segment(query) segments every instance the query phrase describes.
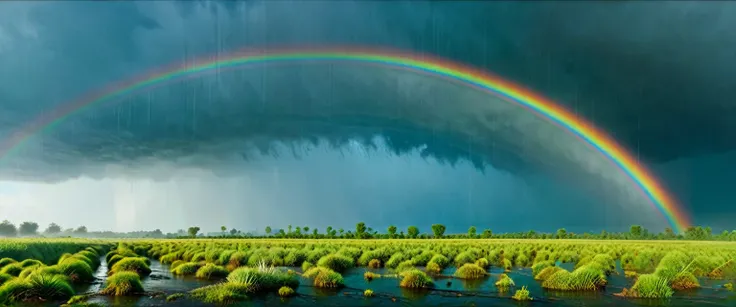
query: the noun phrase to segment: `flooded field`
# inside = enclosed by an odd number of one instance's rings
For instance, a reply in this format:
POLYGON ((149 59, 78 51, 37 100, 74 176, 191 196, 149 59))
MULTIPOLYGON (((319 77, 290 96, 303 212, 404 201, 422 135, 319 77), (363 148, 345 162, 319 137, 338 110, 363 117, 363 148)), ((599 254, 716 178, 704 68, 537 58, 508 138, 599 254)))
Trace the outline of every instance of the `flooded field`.
MULTIPOLYGON (((238 306, 583 306, 736 306, 736 292, 726 287, 736 279, 736 269, 731 265, 734 245, 705 244, 695 249, 687 243, 633 243, 625 246, 607 242, 582 241, 578 242, 507 241, 479 240, 473 241, 393 242, 347 240, 340 242, 297 240, 272 241, 222 240, 164 240, 158 241, 108 242, 100 248, 99 261, 89 260, 94 267, 94 277, 85 282, 73 282, 73 292, 80 296, 77 302, 89 306, 208 306, 224 304, 238 306), (580 272, 590 269, 601 274, 589 287, 576 290, 551 290, 563 286, 551 284, 549 280, 570 275, 572 285, 580 272), (620 294, 629 291, 645 296, 644 286, 637 285, 639 277, 645 275, 666 278, 666 297, 644 298, 620 294), (135 271, 134 278, 140 281, 140 291, 110 292, 112 277, 135 271), (323 271, 337 276, 334 283, 323 283, 312 271, 323 271), (427 277, 429 283, 406 283, 410 271, 427 277), (250 284, 242 293, 222 291, 222 286, 250 284), (520 301, 512 298, 524 286, 532 300, 520 301), (502 276, 508 276, 514 285, 504 288, 496 285, 502 276), (684 275, 697 279, 686 287, 680 281, 684 275), (294 295, 278 295, 286 285, 294 289, 294 295), (476 268, 483 272, 473 277, 461 270, 476 268), (257 277, 253 279, 237 279, 238 272, 257 277), (541 277, 545 269, 556 272, 547 277, 541 277), (276 288, 267 286, 277 276, 276 288), (221 274, 202 275, 207 269, 221 274), (121 264, 127 261, 138 265, 121 264), (365 295, 369 288, 373 295, 365 295)), ((77 254, 66 253, 55 265, 37 265, 10 281, 31 279, 42 270, 62 269, 62 274, 69 274, 64 265, 73 259, 85 259, 77 254)), ((58 299, 41 300, 28 299, 14 303, 25 306, 58 306, 65 301, 58 299)), ((0 299, 7 299, 8 285, 0 287, 0 299)), ((90 256, 89 248, 79 252, 90 256)))

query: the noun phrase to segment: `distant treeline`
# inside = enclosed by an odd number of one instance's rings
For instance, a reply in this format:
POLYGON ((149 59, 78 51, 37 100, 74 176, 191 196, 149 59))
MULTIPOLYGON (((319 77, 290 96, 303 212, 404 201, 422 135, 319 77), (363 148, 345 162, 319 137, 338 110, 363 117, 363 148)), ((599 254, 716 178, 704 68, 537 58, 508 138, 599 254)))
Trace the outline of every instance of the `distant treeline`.
POLYGON ((629 232, 608 232, 604 230, 599 233, 572 233, 561 227, 554 233, 537 232, 532 230, 526 232, 494 233, 489 229, 483 229, 480 233, 475 226, 470 226, 467 233, 457 234, 445 234, 446 227, 441 224, 432 224, 429 232, 423 232, 416 226, 410 226, 405 230, 400 230, 395 226, 389 226, 384 233, 369 227, 363 222, 357 223, 355 229, 349 230, 328 226, 323 233, 317 228, 288 225, 287 229, 274 229, 269 226, 265 227, 264 234, 249 232, 243 232, 233 228, 229 230, 222 225, 219 232, 200 233, 201 228, 196 226, 189 227, 186 231, 181 229, 174 233, 164 233, 159 229, 151 231, 119 232, 105 231, 89 232, 85 226, 74 228, 63 229, 58 225, 52 222, 43 232, 39 231, 39 225, 34 222, 24 222, 17 226, 6 220, 0 224, 0 237, 31 237, 35 236, 54 237, 132 238, 215 238, 219 237, 238 238, 343 239, 435 239, 439 238, 456 239, 464 238, 531 239, 588 239, 611 240, 693 240, 736 241, 736 230, 729 232, 725 230, 719 234, 713 234, 710 227, 695 226, 687 228, 683 234, 676 234, 670 227, 659 233, 652 232, 638 225, 631 225, 629 232))

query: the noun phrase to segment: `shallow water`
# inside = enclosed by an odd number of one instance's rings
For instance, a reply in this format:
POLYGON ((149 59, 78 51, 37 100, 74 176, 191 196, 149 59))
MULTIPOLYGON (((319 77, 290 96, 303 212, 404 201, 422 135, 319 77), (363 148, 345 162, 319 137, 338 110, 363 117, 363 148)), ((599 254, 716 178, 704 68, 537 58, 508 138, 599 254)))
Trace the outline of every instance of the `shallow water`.
MULTIPOLYGON (((382 306, 386 305, 407 306, 589 306, 730 306, 736 306, 736 294, 724 290, 719 287, 729 281, 701 280, 703 288, 688 292, 677 292, 673 298, 665 301, 653 301, 624 299, 612 295, 625 287, 631 287, 631 280, 625 278, 621 270, 609 277, 609 284, 604 291, 580 293, 549 291, 541 288, 541 284, 533 279, 531 269, 516 269, 506 274, 514 280, 516 287, 527 286, 535 300, 530 302, 518 302, 511 299, 515 289, 502 293, 493 285, 503 270, 495 267, 490 270, 491 276, 482 280, 472 281, 465 281, 449 277, 435 278, 435 289, 428 291, 413 291, 400 288, 398 278, 378 278, 368 282, 363 277, 363 273, 368 270, 381 274, 389 273, 386 269, 355 268, 343 274, 347 287, 340 290, 326 290, 312 287, 308 280, 302 280, 302 284, 296 291, 299 295, 293 298, 283 299, 274 294, 253 298, 249 301, 238 303, 233 306, 382 306), (365 298, 362 294, 366 288, 374 291, 375 297, 365 298)), ((143 279, 143 285, 147 292, 160 294, 153 296, 131 297, 114 297, 96 296, 88 301, 118 306, 209 306, 203 303, 185 300, 170 302, 164 301, 167 295, 184 292, 220 282, 201 280, 191 277, 175 277, 169 272, 168 265, 163 265, 157 261, 152 261, 150 276, 143 279)), ((101 280, 95 284, 77 289, 80 294, 100 291, 107 269, 104 262, 95 275, 101 280)), ((446 276, 451 276, 454 272, 454 268, 449 268, 442 272, 446 276)), ((561 264, 565 269, 571 269, 570 264, 561 264)), ((301 271, 298 267, 293 270, 301 271)))

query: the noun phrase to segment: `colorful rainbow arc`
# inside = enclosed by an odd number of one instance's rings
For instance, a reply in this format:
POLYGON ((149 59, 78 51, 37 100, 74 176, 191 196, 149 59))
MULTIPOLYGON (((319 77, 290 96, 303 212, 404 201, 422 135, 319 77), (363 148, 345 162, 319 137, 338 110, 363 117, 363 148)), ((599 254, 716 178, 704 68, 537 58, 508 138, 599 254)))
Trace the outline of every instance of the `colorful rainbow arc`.
POLYGON ((261 53, 242 53, 189 66, 163 70, 132 81, 117 85, 79 100, 63 105, 54 111, 40 117, 16 132, 0 144, 0 160, 18 150, 24 142, 34 135, 50 129, 70 116, 98 103, 104 102, 157 84, 195 74, 251 64, 281 62, 310 61, 343 61, 382 65, 419 71, 447 78, 483 89, 510 102, 516 103, 565 128, 600 152, 627 174, 661 212, 675 231, 681 233, 690 225, 688 217, 677 205, 673 198, 661 187, 652 175, 629 154, 609 137, 591 125, 552 102, 532 92, 490 74, 454 63, 429 57, 402 53, 359 49, 339 49, 307 50, 303 49, 261 53))

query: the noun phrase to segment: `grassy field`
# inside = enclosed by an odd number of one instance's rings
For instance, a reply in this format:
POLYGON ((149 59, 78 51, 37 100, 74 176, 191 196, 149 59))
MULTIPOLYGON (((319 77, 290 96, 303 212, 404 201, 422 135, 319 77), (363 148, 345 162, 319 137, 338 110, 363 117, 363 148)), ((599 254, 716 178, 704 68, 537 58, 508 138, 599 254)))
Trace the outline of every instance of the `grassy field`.
MULTIPOLYGON (((342 274, 354 267, 385 268, 391 273, 380 275, 369 270, 363 276, 368 280, 379 278, 397 278, 403 288, 432 288, 435 280, 451 271, 454 279, 486 279, 492 266, 509 272, 521 268, 530 268, 535 280, 546 289, 565 291, 596 291, 606 286, 609 276, 622 273, 636 281, 617 295, 633 298, 668 298, 676 292, 700 287, 700 282, 705 279, 721 279, 726 289, 732 290, 730 281, 736 278, 736 242, 669 241, 527 240, 517 239, 429 239, 413 240, 217 239, 139 240, 26 239, 0 239, 0 304, 40 299, 81 302, 84 298, 75 296, 72 285, 87 283, 94 279, 93 272, 105 261, 109 272, 101 292, 94 295, 139 295, 145 292, 141 280, 151 273, 150 265, 153 260, 169 266, 171 274, 223 281, 185 293, 173 294, 168 300, 191 299, 211 303, 224 303, 247 299, 252 295, 266 292, 290 297, 301 282, 322 288, 339 288, 344 286, 342 274), (575 264, 570 270, 562 268, 561 263, 575 264)), ((531 298, 524 285, 518 285, 507 275, 501 273, 495 286, 513 290, 515 299, 523 300, 531 298)), ((366 290, 365 296, 373 296, 373 291, 366 290)))

